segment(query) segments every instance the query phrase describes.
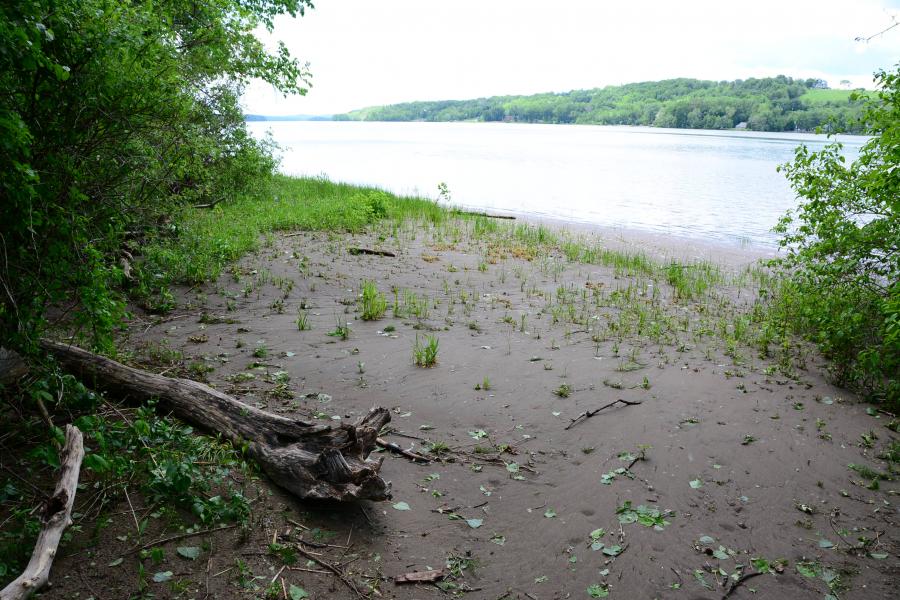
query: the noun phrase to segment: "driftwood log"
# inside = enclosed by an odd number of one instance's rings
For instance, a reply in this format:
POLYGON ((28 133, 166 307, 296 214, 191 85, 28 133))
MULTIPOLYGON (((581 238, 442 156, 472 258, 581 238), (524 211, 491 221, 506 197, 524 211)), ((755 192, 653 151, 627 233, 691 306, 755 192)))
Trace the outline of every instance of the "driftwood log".
POLYGON ((379 430, 391 419, 386 408, 374 408, 354 425, 344 424, 337 426, 317 424, 272 414, 241 402, 204 384, 187 379, 166 377, 128 366, 70 345, 44 340, 41 345, 67 370, 80 376, 84 381, 108 392, 140 402, 157 398, 159 408, 210 433, 220 433, 237 447, 246 445, 248 452, 273 482, 297 496, 306 499, 349 501, 358 499, 385 500, 390 498, 390 484, 380 477, 379 472, 383 459, 373 460, 368 455, 375 448, 379 430))
POLYGON ((54 494, 46 501, 41 518, 42 527, 29 563, 23 573, 0 592, 0 600, 21 600, 29 597, 48 583, 50 571, 60 541, 64 531, 71 523, 71 512, 76 492, 84 452, 82 435, 78 428, 67 424, 65 435, 65 442, 60 457, 61 466, 54 494))

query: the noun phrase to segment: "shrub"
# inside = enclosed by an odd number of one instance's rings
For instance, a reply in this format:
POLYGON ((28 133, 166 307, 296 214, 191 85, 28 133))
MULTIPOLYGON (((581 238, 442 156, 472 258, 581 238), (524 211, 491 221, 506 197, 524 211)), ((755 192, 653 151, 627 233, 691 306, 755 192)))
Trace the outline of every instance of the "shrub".
POLYGON ((881 71, 875 75, 881 90, 865 98, 864 129, 871 137, 862 147, 859 157, 848 166, 837 142, 815 152, 800 145, 792 162, 781 167, 801 200, 798 210, 785 216, 775 230, 782 234, 781 246, 787 250, 787 257, 775 263, 783 269, 787 279, 778 292, 774 311, 781 323, 815 341, 832 364, 837 381, 862 391, 868 398, 898 406, 900 399, 900 264, 900 97, 900 63, 896 72, 881 71))

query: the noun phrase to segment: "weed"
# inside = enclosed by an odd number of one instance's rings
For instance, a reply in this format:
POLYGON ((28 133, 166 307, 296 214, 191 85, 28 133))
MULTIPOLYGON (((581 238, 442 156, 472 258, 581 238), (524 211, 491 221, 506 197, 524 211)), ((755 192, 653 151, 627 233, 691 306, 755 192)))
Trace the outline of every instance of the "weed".
POLYGON ((364 320, 378 320, 385 314, 387 307, 387 302, 385 296, 377 288, 374 282, 366 280, 363 284, 359 305, 360 305, 361 317, 364 320))
POLYGON ((562 383, 553 393, 561 398, 568 398, 573 390, 570 385, 566 383, 562 383))
POLYGON ((420 367, 431 367, 436 364, 438 351, 439 342, 436 336, 426 336, 424 345, 417 334, 413 350, 413 355, 414 363, 420 367))
POLYGON ((325 334, 331 337, 335 337, 345 341, 349 338, 351 331, 349 325, 346 321, 342 321, 338 319, 334 330, 325 334))

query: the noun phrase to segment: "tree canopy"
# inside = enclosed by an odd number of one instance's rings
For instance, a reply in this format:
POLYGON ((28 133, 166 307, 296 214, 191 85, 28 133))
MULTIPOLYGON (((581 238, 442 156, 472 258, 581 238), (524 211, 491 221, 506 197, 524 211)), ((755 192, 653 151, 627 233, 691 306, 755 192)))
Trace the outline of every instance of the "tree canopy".
MULTIPOLYGON (((246 82, 258 77, 286 94, 304 93, 310 79, 306 66, 291 57, 283 44, 270 54, 252 31, 260 25, 271 28, 276 14, 301 15, 311 0, 136 0, 24 0, 0 6, 0 201, 3 217, 0 221, 0 345, 25 350, 45 324, 47 306, 69 311, 99 343, 107 339, 123 307, 113 289, 129 272, 131 241, 168 225, 170 213, 183 203, 211 203, 246 191, 270 175, 275 165, 267 145, 248 136, 237 100, 246 82)), ((152 293, 153 282, 135 273, 144 293, 152 293)))
POLYGON ((750 129, 771 131, 808 130, 825 127, 843 131, 860 131, 861 102, 842 90, 828 90, 824 81, 816 79, 797 80, 783 76, 768 78, 716 82, 684 78, 631 84, 553 94, 540 94, 528 96, 501 96, 471 100, 454 100, 430 102, 414 102, 364 109, 336 116, 338 120, 402 121, 505 121, 535 123, 564 123, 655 126, 660 127, 726 129, 745 122, 750 129))

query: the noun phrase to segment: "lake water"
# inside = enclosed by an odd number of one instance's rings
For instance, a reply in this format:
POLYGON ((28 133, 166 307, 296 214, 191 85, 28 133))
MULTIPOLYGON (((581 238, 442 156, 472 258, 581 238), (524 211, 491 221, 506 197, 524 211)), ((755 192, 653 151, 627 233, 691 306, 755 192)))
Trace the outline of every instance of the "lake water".
MULTIPOLYGON (((489 123, 277 122, 251 122, 248 128, 259 136, 269 129, 282 148, 282 172, 298 175, 327 175, 331 180, 373 185, 398 193, 437 197, 437 184, 445 181, 451 192, 453 204, 468 208, 656 233, 741 246, 774 247, 777 237, 770 231, 781 215, 798 203, 788 183, 775 167, 792 159, 795 146, 801 143, 820 149, 828 140, 822 135, 730 131, 684 130, 649 128, 489 123)), ((840 136, 849 158, 855 157, 865 137, 840 136)))

